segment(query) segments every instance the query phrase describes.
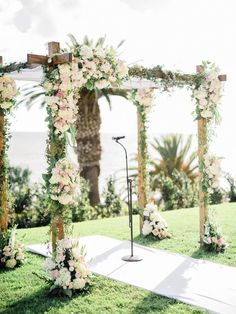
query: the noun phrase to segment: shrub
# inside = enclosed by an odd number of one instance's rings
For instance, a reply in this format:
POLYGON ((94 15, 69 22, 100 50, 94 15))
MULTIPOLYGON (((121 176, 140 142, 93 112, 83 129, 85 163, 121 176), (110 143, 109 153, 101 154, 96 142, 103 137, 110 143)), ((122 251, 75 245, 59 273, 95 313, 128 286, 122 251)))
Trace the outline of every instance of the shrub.
POLYGON ((219 204, 223 202, 224 194, 225 194, 223 190, 219 188, 215 189, 214 189, 213 193, 210 194, 210 204, 219 204))
POLYGON ((196 182, 192 183, 192 181, 187 177, 185 173, 174 170, 171 176, 167 176, 163 173, 161 173, 155 177, 155 184, 160 191, 162 195, 162 199, 164 202, 164 210, 171 210, 181 208, 186 208, 195 206, 197 202, 197 186, 196 182))
POLYGON ((236 185, 235 180, 230 174, 226 174, 226 176, 225 177, 229 184, 230 188, 229 193, 228 191, 229 202, 236 202, 236 185))
POLYGON ((9 177, 10 199, 11 203, 10 220, 11 225, 17 224, 21 228, 33 227, 47 225, 50 220, 50 216, 47 211, 48 205, 46 196, 46 192, 42 184, 30 184, 30 177, 31 173, 29 169, 23 169, 20 167, 10 167, 9 172, 9 177))
POLYGON ((81 177, 80 180, 80 189, 79 194, 77 198, 77 204, 71 207, 72 215, 72 221, 75 222, 83 221, 87 220, 96 219, 98 218, 98 214, 95 209, 95 208, 90 205, 89 196, 89 184, 87 180, 81 177))

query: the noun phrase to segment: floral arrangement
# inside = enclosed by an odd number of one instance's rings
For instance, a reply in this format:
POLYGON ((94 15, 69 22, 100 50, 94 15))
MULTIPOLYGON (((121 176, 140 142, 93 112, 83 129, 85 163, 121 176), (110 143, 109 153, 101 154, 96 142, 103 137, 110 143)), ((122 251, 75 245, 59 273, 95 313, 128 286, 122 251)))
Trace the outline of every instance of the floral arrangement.
POLYGON ((219 252, 223 253, 228 246, 228 245, 224 236, 223 235, 219 226, 215 221, 213 214, 212 212, 211 214, 209 214, 204 226, 204 231, 203 244, 206 250, 211 251, 219 252))
POLYGON ((50 75, 46 80, 43 85, 45 89, 46 95, 46 100, 48 108, 50 108, 53 121, 53 124, 55 128, 55 133, 62 137, 73 125, 77 118, 78 109, 77 104, 79 96, 77 92, 74 92, 74 90, 78 85, 79 79, 78 77, 79 73, 78 64, 75 59, 71 64, 61 64, 50 73, 50 75))
POLYGON ((4 76, 0 76, 0 108, 5 110, 10 109, 15 103, 15 101, 14 96, 15 98, 17 94, 17 90, 15 81, 8 76, 6 75, 2 75, 4 76))
POLYGON ((88 286, 91 277, 91 273, 85 260, 84 248, 79 247, 78 241, 74 241, 68 238, 66 238, 59 241, 58 242, 56 251, 53 258, 47 258, 44 265, 44 268, 51 278, 51 282, 52 284, 50 290, 53 294, 62 294, 66 295, 70 297, 77 291, 83 291, 88 286))
POLYGON ((145 113, 149 113, 150 112, 154 102, 155 98, 155 96, 154 89, 148 88, 141 88, 143 89, 139 89, 135 92, 134 99, 135 102, 139 103, 139 105, 143 106, 145 110, 145 113))
POLYGON ((193 92, 193 98, 195 98, 197 104, 196 109, 196 113, 197 119, 201 118, 210 119, 214 118, 217 122, 219 119, 219 114, 217 108, 222 95, 222 85, 218 77, 219 75, 219 68, 214 64, 207 62, 203 62, 202 69, 203 81, 202 79, 201 84, 197 85, 193 92))
POLYGON ((52 170, 51 174, 51 178, 49 179, 50 187, 50 196, 52 200, 55 200, 64 205, 70 205, 74 204, 75 200, 76 189, 77 189, 79 182, 79 169, 72 163, 66 158, 58 160, 55 166, 52 170))
POLYGON ((165 238, 170 237, 170 235, 168 231, 168 226, 165 220, 160 214, 158 211, 157 206, 153 204, 147 204, 143 212, 144 220, 142 231, 143 235, 146 236, 150 234, 154 235, 156 237, 161 240, 165 238))
POLYGON ((86 44, 77 44, 75 48, 73 53, 76 58, 78 62, 79 70, 79 76, 80 87, 84 87, 88 89, 88 90, 109 88, 114 87, 121 84, 123 79, 127 77, 128 73, 128 69, 123 61, 119 59, 117 53, 115 49, 111 47, 104 47, 100 44, 93 46, 91 42, 87 42, 86 44))
POLYGON ((220 159, 214 155, 206 154, 203 157, 203 166, 202 173, 203 171, 202 184, 203 189, 205 192, 212 193, 215 189, 219 188, 220 184, 219 181, 221 173, 220 159))
POLYGON ((16 239, 16 228, 12 228, 11 230, 8 230, 4 232, 0 233, 0 268, 7 268, 12 269, 22 264, 24 259, 24 249, 23 245, 19 243, 16 239))

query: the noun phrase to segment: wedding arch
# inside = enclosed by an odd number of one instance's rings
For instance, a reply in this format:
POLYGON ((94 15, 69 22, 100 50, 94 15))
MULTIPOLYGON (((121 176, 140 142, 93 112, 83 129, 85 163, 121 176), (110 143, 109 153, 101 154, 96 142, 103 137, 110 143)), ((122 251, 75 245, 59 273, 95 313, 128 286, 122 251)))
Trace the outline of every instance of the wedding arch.
MULTIPOLYGON (((47 150, 48 172, 44 177, 50 201, 50 210, 52 214, 52 244, 55 249, 57 240, 65 237, 66 208, 73 203, 79 171, 66 159, 66 147, 68 140, 68 135, 73 135, 75 131, 73 124, 78 109, 76 105, 79 101, 79 91, 83 83, 80 79, 81 75, 78 68, 79 56, 74 54, 61 52, 59 43, 52 42, 48 44, 48 56, 28 54, 27 63, 16 64, 6 70, 13 79, 29 80, 41 82, 43 76, 47 107, 49 132, 47 143, 47 150), (60 106, 54 106, 55 102, 63 102, 67 115, 60 111, 60 106), (67 190, 63 190, 61 182, 66 180, 67 190), (41 65, 36 68, 28 69, 29 65, 41 65)), ((159 66, 149 69, 139 66, 130 67, 127 72, 123 64, 119 64, 119 69, 116 80, 124 85, 118 87, 130 90, 130 99, 137 107, 138 151, 138 199, 139 207, 143 209, 146 205, 148 199, 147 174, 147 137, 146 133, 147 121, 147 114, 152 101, 152 90, 157 89, 163 91, 170 91, 173 86, 181 88, 185 86, 191 90, 192 96, 196 101, 195 119, 197 120, 198 130, 199 188, 200 240, 204 236, 204 226, 207 216, 208 195, 213 186, 217 186, 218 176, 218 161, 216 157, 208 154, 208 146, 210 131, 214 122, 218 120, 217 104, 221 96, 221 82, 226 80, 226 75, 220 75, 218 68, 207 62, 197 67, 197 72, 193 74, 185 74, 178 71, 174 72, 168 71, 159 66)), ((0 226, 2 231, 7 228, 8 214, 7 189, 7 158, 3 157, 1 161, 1 168, 6 170, 0 178, 0 226)), ((5 109, 0 107, 0 155, 5 156, 6 147, 5 142, 6 130, 1 119, 6 114, 5 109)), ((142 215, 139 226, 142 227, 142 215)), ((101 83, 98 88, 105 88, 101 83)), ((91 85, 92 90, 95 85, 91 85)))

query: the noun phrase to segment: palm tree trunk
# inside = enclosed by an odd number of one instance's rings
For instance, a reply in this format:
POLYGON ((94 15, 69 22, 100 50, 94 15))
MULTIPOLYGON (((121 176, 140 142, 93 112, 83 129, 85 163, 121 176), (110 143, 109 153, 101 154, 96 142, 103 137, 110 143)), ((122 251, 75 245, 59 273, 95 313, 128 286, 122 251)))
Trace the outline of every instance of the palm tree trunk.
POLYGON ((81 91, 81 97, 79 101, 79 110, 77 122, 77 134, 76 138, 77 142, 77 151, 78 161, 80 165, 81 171, 81 176, 89 181, 90 187, 89 199, 92 206, 94 206, 100 203, 99 188, 99 182, 100 166, 101 154, 100 131, 101 122, 100 111, 95 91, 89 91, 85 89, 81 91))

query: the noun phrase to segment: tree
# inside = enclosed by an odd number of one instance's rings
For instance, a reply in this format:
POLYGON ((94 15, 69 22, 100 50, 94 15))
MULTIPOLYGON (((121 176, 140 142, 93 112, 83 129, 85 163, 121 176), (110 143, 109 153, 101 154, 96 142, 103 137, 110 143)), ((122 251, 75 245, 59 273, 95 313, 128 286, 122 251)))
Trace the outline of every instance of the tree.
POLYGON ((188 136, 186 142, 184 142, 183 136, 179 134, 170 134, 168 135, 162 135, 159 139, 155 138, 153 143, 151 144, 155 151, 159 156, 151 160, 151 165, 153 169, 150 172, 150 176, 155 180, 155 176, 161 173, 163 173, 167 176, 171 177, 174 170, 185 173, 187 177, 191 179, 192 183, 194 181, 197 175, 195 170, 199 167, 194 164, 198 153, 194 152, 190 153, 190 150, 192 142, 192 136, 188 136))

